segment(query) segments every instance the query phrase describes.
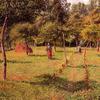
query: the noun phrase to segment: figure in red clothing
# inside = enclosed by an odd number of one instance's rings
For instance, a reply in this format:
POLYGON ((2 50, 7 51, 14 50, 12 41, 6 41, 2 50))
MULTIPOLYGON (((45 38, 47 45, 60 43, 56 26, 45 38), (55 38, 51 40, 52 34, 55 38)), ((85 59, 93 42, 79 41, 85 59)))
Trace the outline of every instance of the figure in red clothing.
POLYGON ((52 47, 49 42, 47 45, 46 51, 47 49, 47 53, 48 59, 52 59, 52 47))

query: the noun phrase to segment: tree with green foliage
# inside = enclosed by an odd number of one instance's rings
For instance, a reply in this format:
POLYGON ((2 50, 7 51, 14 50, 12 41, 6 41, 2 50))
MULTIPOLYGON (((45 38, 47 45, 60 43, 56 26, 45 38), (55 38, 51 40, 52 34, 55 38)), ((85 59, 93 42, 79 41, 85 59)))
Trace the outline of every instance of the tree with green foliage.
POLYGON ((92 10, 88 15, 83 18, 87 20, 84 20, 84 24, 85 28, 83 31, 87 31, 83 33, 86 34, 88 31, 88 36, 87 35, 85 36, 84 34, 84 38, 88 37, 88 39, 91 39, 92 43, 93 41, 96 42, 97 44, 97 48, 99 48, 100 39, 99 41, 100 37, 100 34, 99 36, 100 32, 100 19, 99 15, 100 17, 99 8, 96 8, 92 10), (95 40, 96 41, 94 41, 94 40, 95 40))
POLYGON ((12 24, 16 22, 20 22, 31 21, 34 19, 35 19, 36 16, 41 14, 42 12, 47 10, 47 2, 44 0, 0 0, 0 23, 2 23, 2 21, 5 17, 5 14, 8 14, 9 16, 9 24, 12 24))
POLYGON ((83 39, 90 42, 91 44, 91 42, 96 43, 97 41, 97 46, 99 49, 99 44, 100 40, 99 42, 100 36, 100 25, 92 25, 88 26, 82 30, 82 31, 81 35, 83 39))
MULTIPOLYGON (((33 40, 33 36, 35 36, 36 35, 35 30, 32 24, 28 23, 22 23, 24 24, 20 23, 15 25, 14 25, 10 32, 10 37, 12 40, 10 41, 15 42, 24 42, 28 47, 28 45, 31 41, 32 44, 33 40)), ((26 49, 26 51, 27 51, 27 50, 26 49)), ((27 52, 27 54, 28 54, 28 53, 27 52)))
POLYGON ((71 13, 78 13, 82 15, 86 15, 88 12, 87 7, 88 6, 83 3, 79 2, 78 4, 72 4, 71 11, 71 13))
POLYGON ((68 18, 68 13, 69 7, 70 5, 66 2, 68 1, 64 0, 66 1, 54 0, 52 11, 54 19, 58 25, 59 25, 61 29, 60 28, 63 40, 64 53, 65 59, 65 64, 69 64, 68 63, 66 52, 65 45, 65 35, 63 31, 63 27, 65 23, 65 15, 67 20, 68 18))
POLYGON ((100 7, 100 0, 89 0, 90 2, 89 9, 92 10, 98 7, 100 7))

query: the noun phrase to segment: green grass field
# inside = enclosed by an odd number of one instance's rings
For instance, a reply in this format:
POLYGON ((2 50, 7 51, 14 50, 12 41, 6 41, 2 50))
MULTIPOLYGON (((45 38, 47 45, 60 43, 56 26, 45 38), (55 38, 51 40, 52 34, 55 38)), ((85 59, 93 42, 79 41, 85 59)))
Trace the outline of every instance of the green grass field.
POLYGON ((57 48, 57 52, 55 52, 52 60, 49 60, 47 59, 45 47, 35 47, 37 48, 33 48, 33 55, 32 53, 29 57, 25 54, 19 54, 14 51, 7 51, 7 60, 8 64, 7 69, 7 80, 5 81, 3 81, 3 76, 2 57, 1 52, 0 55, 0 100, 100 100, 100 52, 98 52, 94 49, 88 49, 87 54, 87 61, 90 77, 90 89, 86 90, 85 88, 84 79, 84 68, 82 67, 83 63, 83 54, 75 53, 76 49, 74 48, 66 48, 67 54, 69 61, 69 67, 68 65, 60 76, 53 80, 51 76, 61 67, 64 62, 64 56, 63 49, 61 48, 57 48))

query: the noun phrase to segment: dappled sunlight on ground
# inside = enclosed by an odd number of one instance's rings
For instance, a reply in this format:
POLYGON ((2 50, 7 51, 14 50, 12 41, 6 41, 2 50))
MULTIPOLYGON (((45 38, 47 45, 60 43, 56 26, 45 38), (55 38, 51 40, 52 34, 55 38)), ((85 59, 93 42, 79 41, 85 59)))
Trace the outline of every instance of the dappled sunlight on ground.
MULTIPOLYGON (((54 53, 52 61, 47 58, 46 52, 46 48, 44 47, 36 47, 34 48, 33 49, 33 54, 31 54, 28 56, 24 53, 17 53, 14 51, 7 51, 7 60, 8 64, 7 69, 7 75, 9 80, 29 80, 33 79, 33 77, 43 74, 49 73, 52 74, 58 70, 58 69, 62 67, 62 64, 64 64, 64 56, 63 49, 58 47, 57 50, 58 51, 54 53)), ((60 76, 65 77, 69 80, 74 81, 83 80, 84 78, 84 70, 82 66, 83 64, 83 53, 76 53, 76 49, 74 48, 66 48, 67 57, 69 61, 69 64, 65 69, 62 75, 60 76)), ((100 52, 95 51, 91 49, 88 49, 87 52, 87 64, 89 65, 88 69, 89 67, 90 74, 90 78, 95 80, 100 81, 99 79, 100 77, 100 57, 97 55, 100 55, 100 52)), ((2 76, 3 71, 2 62, 1 58, 2 58, 1 52, 0 54, 0 80, 2 80, 3 74, 2 76)))

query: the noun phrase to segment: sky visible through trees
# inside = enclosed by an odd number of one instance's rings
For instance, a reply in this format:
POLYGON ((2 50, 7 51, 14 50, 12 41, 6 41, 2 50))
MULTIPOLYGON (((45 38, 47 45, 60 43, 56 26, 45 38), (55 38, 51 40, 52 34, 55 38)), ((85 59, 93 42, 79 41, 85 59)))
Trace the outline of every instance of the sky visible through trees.
POLYGON ((75 3, 82 2, 86 4, 89 3, 89 0, 67 0, 68 2, 75 3))

